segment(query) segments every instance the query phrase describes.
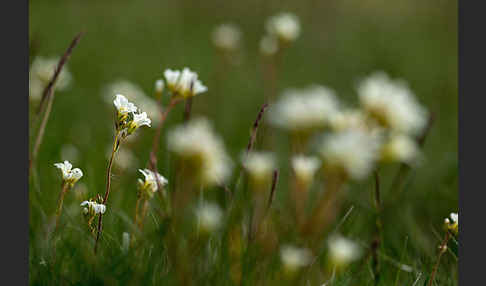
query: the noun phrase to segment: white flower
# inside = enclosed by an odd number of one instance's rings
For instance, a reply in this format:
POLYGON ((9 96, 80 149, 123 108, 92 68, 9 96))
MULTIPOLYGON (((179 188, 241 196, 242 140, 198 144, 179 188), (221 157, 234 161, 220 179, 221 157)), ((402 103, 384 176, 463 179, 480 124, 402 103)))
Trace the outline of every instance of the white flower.
POLYGON ((322 158, 325 167, 327 171, 337 172, 349 178, 359 180, 367 176, 372 169, 379 156, 379 150, 381 142, 380 136, 364 132, 360 130, 347 130, 328 135, 318 150, 319 154, 322 158))
POLYGON ((158 79, 157 81, 156 79, 155 86, 155 91, 160 94, 163 92, 164 86, 164 81, 162 79, 158 79))
POLYGON ((368 129, 366 122, 366 118, 364 113, 359 109, 346 109, 336 112, 330 119, 330 124, 331 128, 335 131, 342 131, 350 129, 360 129, 364 131, 368 129))
POLYGON ((203 184, 210 185, 221 184, 228 178, 231 173, 231 161, 226 153, 222 139, 214 133, 212 127, 206 119, 196 118, 188 122, 184 125, 180 125, 168 133, 168 149, 192 164, 194 170, 203 184))
POLYGON ((115 99, 113 102, 119 114, 125 115, 132 112, 132 113, 137 111, 137 107, 131 102, 128 101, 125 96, 124 96, 120 94, 116 94, 115 99))
POLYGON ((308 184, 312 182, 314 174, 319 168, 321 164, 320 160, 315 157, 308 157, 301 155, 299 155, 292 158, 292 167, 296 175, 297 179, 304 183, 308 184))
POLYGON ((146 126, 151 127, 151 122, 150 118, 147 117, 147 113, 145 112, 143 112, 139 114, 134 114, 133 123, 138 129, 138 127, 146 125, 146 126))
POLYGON ((177 70, 166 69, 164 72, 164 75, 166 79, 168 88, 172 91, 174 91, 179 79, 181 72, 177 70))
POLYGON ((205 202, 198 206, 196 210, 196 216, 198 221, 198 225, 201 230, 207 232, 213 232, 219 228, 222 222, 223 214, 221 210, 218 205, 211 203, 205 202))
POLYGON ((145 179, 144 181, 138 178, 138 182, 141 189, 149 190, 152 194, 158 190, 158 185, 156 179, 157 177, 161 187, 163 187, 168 184, 168 180, 158 173, 155 173, 148 169, 139 169, 139 173, 140 172, 144 175, 145 179))
POLYGON ((71 186, 83 176, 83 171, 82 173, 81 169, 77 168, 72 169, 72 164, 68 161, 67 160, 62 163, 55 163, 54 166, 58 168, 62 171, 62 176, 63 180, 71 185, 71 186))
POLYGON ((451 213, 450 216, 450 221, 449 218, 445 218, 445 226, 446 230, 450 231, 454 234, 457 235, 458 231, 458 213, 451 213), (452 219, 452 223, 451 221, 452 219))
MULTIPOLYGON (((33 61, 29 73, 29 94, 31 99, 38 100, 41 98, 44 89, 52 78, 59 61, 59 58, 56 57, 52 58, 36 57, 33 61)), ((64 90, 68 88, 72 80, 71 74, 67 65, 65 64, 63 68, 59 74, 55 84, 55 88, 60 91, 64 90)))
POLYGON ((152 98, 146 95, 146 94, 141 87, 127 80, 122 79, 107 85, 103 90, 103 97, 106 102, 111 104, 113 96, 113 94, 121 94, 125 96, 128 101, 132 102, 136 102, 139 109, 146 111, 149 117, 153 119, 153 123, 156 127, 159 123, 161 117, 160 108, 157 102, 152 98))
POLYGON ((328 258, 332 265, 338 267, 338 268, 343 267, 352 262, 360 258, 362 254, 362 251, 358 245, 353 241, 343 237, 339 236, 332 236, 328 241, 329 254, 328 258))
POLYGON ((275 168, 275 161, 274 154, 269 152, 260 152, 252 151, 247 154, 243 154, 242 159, 243 166, 246 171, 249 175, 252 182, 257 185, 263 185, 271 180, 273 172, 275 168))
POLYGON ((312 255, 311 251, 305 248, 298 248, 294 246, 288 245, 283 245, 280 250, 280 254, 281 260, 284 266, 287 270, 292 272, 297 270, 308 265, 312 262, 312 255))
POLYGON ((386 161, 395 161, 404 162, 409 164, 413 164, 420 154, 419 148, 417 142, 406 135, 400 134, 392 134, 388 141, 384 145, 382 149, 382 158, 386 161))
POLYGON ((233 51, 237 49, 240 43, 241 37, 241 32, 237 26, 233 24, 221 24, 214 29, 212 33, 212 41, 215 46, 219 49, 229 51, 233 51))
POLYGON ((295 40, 299 36, 300 32, 300 26, 299 19, 294 14, 288 13, 282 13, 271 17, 267 20, 265 28, 270 35, 274 35, 284 42, 291 42, 295 40))
POLYGON ((312 85, 303 89, 288 89, 283 92, 283 96, 275 105, 274 109, 270 109, 270 117, 271 123, 279 127, 292 131, 301 131, 312 130, 318 128, 322 128, 330 124, 331 120, 338 110, 338 102, 333 90, 319 85, 312 85))
POLYGON ((260 41, 260 45, 259 45, 261 53, 268 56, 273 55, 278 51, 278 42, 276 38, 274 36, 270 35, 265 35, 260 41))
POLYGON ((186 67, 181 72, 168 69, 164 73, 167 81, 167 85, 170 90, 175 94, 184 98, 188 98, 207 91, 207 87, 203 85, 199 79, 197 74, 186 67))
POLYGON ((83 201, 80 205, 81 207, 85 207, 83 209, 83 213, 86 214, 90 213, 95 214, 104 214, 106 210, 106 206, 104 204, 100 204, 93 201, 83 201))
POLYGON ((427 116, 427 111, 416 101, 415 96, 406 83, 400 80, 392 80, 383 72, 376 72, 362 81, 358 86, 358 93, 360 101, 365 110, 381 124, 398 132, 406 133, 416 135, 420 133, 426 124, 427 116))
POLYGON ((458 223, 458 213, 451 213, 450 216, 452 220, 453 223, 458 223))

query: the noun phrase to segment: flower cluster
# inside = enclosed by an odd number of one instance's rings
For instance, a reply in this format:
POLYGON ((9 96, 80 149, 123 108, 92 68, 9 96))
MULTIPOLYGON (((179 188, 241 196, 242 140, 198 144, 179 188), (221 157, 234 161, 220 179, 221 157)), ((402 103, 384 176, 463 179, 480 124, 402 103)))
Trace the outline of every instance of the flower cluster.
POLYGON ((320 160, 318 158, 310 156, 296 155, 298 156, 293 157, 291 163, 292 168, 295 174, 298 181, 304 185, 308 186, 312 183, 314 175, 315 175, 316 171, 320 168, 321 164, 320 160))
MULTIPOLYGON (((142 110, 146 112, 149 118, 153 119, 154 126, 157 126, 160 120, 161 116, 160 110, 156 100, 148 96, 141 87, 134 83, 130 81, 124 79, 120 79, 113 82, 105 86, 102 93, 103 99, 107 104, 113 104, 113 95, 120 94, 127 98, 128 101, 132 102, 136 102, 138 107, 142 110)), ((156 81, 156 93, 159 87, 163 90, 164 84, 163 80, 156 81), (161 88, 159 83, 157 88, 157 85, 159 81, 163 84, 161 88)))
POLYGON ((82 208, 83 206, 83 214, 92 216, 95 215, 100 214, 104 214, 106 210, 106 206, 104 204, 98 203, 95 201, 90 200, 88 201, 83 201, 80 205, 82 208))
POLYGON ((116 127, 117 131, 122 133, 122 136, 125 137, 131 134, 140 127, 145 125, 150 127, 151 121, 148 117, 146 112, 139 113, 137 112, 138 108, 134 104, 130 102, 121 94, 117 94, 114 101, 114 104, 117 110, 117 114, 116 127))
POLYGON ((168 149, 186 162, 191 165, 191 169, 202 184, 208 186, 221 184, 230 176, 232 164, 230 159, 225 150, 223 140, 213 132, 213 128, 207 120, 202 118, 195 118, 183 125, 179 126, 175 128, 168 133, 168 149))
POLYGON ((182 71, 176 70, 167 69, 163 72, 166 79, 168 89, 172 92, 173 96, 182 98, 186 99, 207 91, 207 87, 203 85, 199 79, 197 74, 186 67, 182 71))
POLYGON ((289 13, 280 13, 282 14, 275 15, 269 18, 265 24, 265 28, 267 33, 261 40, 260 45, 260 49, 262 53, 267 55, 271 55, 277 52, 280 46, 285 46, 292 42, 296 40, 300 33, 300 23, 298 18, 296 15, 289 13))
MULTIPOLYGON (((51 58, 38 57, 33 60, 30 68, 29 75, 29 93, 30 99, 35 100, 40 100, 44 89, 52 78, 59 61, 59 58, 55 57, 51 58)), ((63 68, 59 74, 55 84, 55 88, 60 91, 65 90, 68 88, 72 81, 72 76, 66 64, 63 68)))
POLYGON ((163 187, 168 184, 168 180, 158 173, 152 172, 151 170, 147 169, 141 170, 143 169, 139 169, 139 172, 143 174, 144 176, 144 180, 140 179, 138 179, 138 184, 139 190, 142 194, 143 195, 148 197, 149 198, 153 197, 153 195, 157 190, 158 192, 158 184, 156 180, 158 180, 161 187, 163 187))
POLYGON ((210 233, 216 230, 221 226, 223 215, 223 213, 218 205, 211 203, 205 202, 198 206, 195 211, 198 223, 198 229, 203 232, 210 233))
POLYGON ((336 235, 332 237, 328 240, 329 256, 328 257, 330 264, 338 270, 342 269, 350 263, 360 258, 362 254, 362 251, 358 245, 353 241, 341 236, 336 235))
POLYGON ((280 257, 286 273, 291 275, 303 267, 309 265, 312 261, 313 256, 310 250, 305 248, 300 248, 290 245, 283 245, 280 250, 280 257))
POLYGON ((56 163, 53 165, 62 171, 62 175, 63 183, 67 183, 69 187, 73 187, 76 182, 83 176, 83 171, 82 173, 81 169, 77 168, 72 169, 72 164, 68 161, 67 160, 62 163, 56 163))
POLYGON ((218 49, 222 51, 226 51, 231 52, 237 50, 240 44, 241 38, 242 37, 240 29, 234 24, 229 23, 227 24, 222 24, 218 26, 213 30, 212 35, 212 42, 214 46, 218 49))
POLYGON ((275 168, 276 164, 274 154, 269 152, 259 152, 253 151, 244 156, 243 154, 242 161, 243 167, 248 174, 250 181, 252 185, 255 190, 261 189, 260 187, 266 186, 271 180, 271 175, 275 168))
POLYGON ((449 218, 445 218, 444 223, 446 230, 450 231, 451 232, 455 235, 457 235, 459 230, 458 227, 458 213, 451 213, 450 216, 450 220, 449 218))
POLYGON ((274 109, 270 110, 270 117, 271 123, 278 127, 294 132, 300 132, 311 131, 323 128, 330 124, 331 120, 338 110, 338 102, 334 91, 326 87, 318 85, 312 85, 302 89, 288 89, 283 92, 282 97, 275 105, 274 109))

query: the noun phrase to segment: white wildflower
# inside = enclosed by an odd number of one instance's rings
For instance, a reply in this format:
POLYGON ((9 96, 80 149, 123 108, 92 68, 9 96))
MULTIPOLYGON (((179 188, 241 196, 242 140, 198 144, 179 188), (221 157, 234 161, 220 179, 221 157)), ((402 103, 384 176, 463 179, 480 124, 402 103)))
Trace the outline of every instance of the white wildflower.
POLYGON ((299 181, 305 184, 310 184, 313 180, 314 175, 321 165, 321 163, 319 159, 315 157, 308 157, 301 155, 299 155, 292 158, 292 167, 294 172, 296 176, 299 181))
POLYGON ((420 154, 419 148, 417 142, 408 136, 401 134, 392 134, 391 136, 382 148, 382 159, 385 161, 396 161, 411 164, 415 163, 420 154))
POLYGON ((144 180, 138 179, 138 182, 140 190, 146 190, 149 196, 152 197, 153 193, 155 193, 158 189, 158 185, 156 179, 157 177, 160 185, 163 187, 168 184, 168 180, 158 173, 155 173, 148 169, 138 169, 140 170, 138 171, 144 175, 144 180))
POLYGON ((447 218, 445 220, 445 225, 446 229, 457 235, 458 231, 458 213, 451 213, 450 216, 450 221, 449 218, 447 218))
POLYGON ((196 209, 196 215, 198 222, 198 228, 204 232, 212 232, 216 230, 220 227, 222 222, 223 214, 219 206, 215 204, 206 202, 199 205, 196 209))
POLYGON ((281 41, 285 43, 291 42, 295 40, 299 36, 300 32, 300 25, 298 17, 296 15, 289 13, 283 13, 270 17, 267 21, 265 26, 268 33, 277 37, 281 41))
POLYGON ((381 124, 398 132, 407 133, 413 135, 419 134, 425 126, 427 118, 427 112, 416 100, 415 96, 406 83, 400 80, 392 80, 383 72, 376 72, 361 82, 358 86, 358 93, 361 104, 366 111, 381 124))
POLYGON ((82 208, 83 206, 83 213, 86 214, 104 214, 106 210, 106 206, 104 204, 100 204, 93 201, 83 201, 80 205, 82 208))
POLYGON ((224 51, 235 51, 239 47, 241 39, 241 31, 236 25, 232 24, 221 24, 214 29, 212 33, 212 41, 215 47, 224 51))
POLYGON ((368 129, 366 122, 366 117, 362 110, 358 109, 346 109, 336 112, 330 119, 330 124, 331 128, 335 131, 342 131, 350 129, 359 129, 364 131, 368 129))
POLYGON ((264 55, 270 56, 275 54, 278 50, 278 41, 274 36, 270 35, 265 35, 260 41, 260 52, 264 55))
MULTIPOLYGON (((29 94, 31 99, 36 100, 40 100, 43 92, 46 87, 53 76, 59 60, 60 59, 56 57, 52 58, 36 57, 33 61, 30 68, 29 75, 29 94)), ((67 65, 65 64, 63 68, 59 74, 55 84, 55 88, 60 91, 65 90, 68 88, 72 80, 71 74, 67 65)))
POLYGON ((214 133, 213 129, 209 122, 205 119, 199 118, 195 118, 183 125, 179 126, 169 132, 168 137, 168 149, 178 155, 178 156, 192 164, 193 169, 203 185, 214 185, 223 183, 230 175, 232 166, 230 158, 226 153, 222 139, 214 133))
POLYGON ((133 113, 137 111, 137 107, 131 102, 128 101, 126 97, 120 94, 116 94, 115 96, 115 100, 113 102, 119 114, 124 115, 125 115, 129 113, 133 113))
POLYGON ((328 255, 329 262, 338 269, 344 267, 350 263, 360 258, 362 254, 361 248, 353 241, 343 237, 339 236, 332 236, 328 241, 329 254, 328 255))
POLYGON ((270 119, 272 124, 290 131, 300 132, 322 128, 330 124, 331 120, 338 110, 338 102, 334 91, 323 86, 317 85, 312 85, 303 89, 289 89, 284 91, 282 97, 275 105, 274 109, 270 110, 270 119))
POLYGON ((62 177, 64 182, 68 183, 71 187, 83 176, 83 171, 82 173, 81 169, 77 168, 72 169, 72 164, 68 161, 66 160, 62 163, 55 163, 54 166, 58 168, 62 171, 62 177))
POLYGON ((379 150, 381 143, 381 138, 377 135, 364 132, 360 130, 347 130, 328 135, 320 147, 318 151, 323 160, 325 169, 328 171, 337 173, 345 176, 345 178, 358 179, 362 179, 367 176, 372 169, 376 161, 379 157, 379 150))
POLYGON ((308 265, 312 262, 312 255, 311 251, 305 248, 300 248, 290 245, 283 245, 280 250, 280 257, 283 265, 285 269, 288 273, 293 273, 299 269, 308 265))
POLYGON ((164 89, 164 85, 165 85, 163 80, 161 79, 159 79, 155 81, 155 89, 156 93, 160 94, 162 93, 164 89))
POLYGON ((168 87, 174 94, 183 98, 188 98, 207 91, 207 87, 203 85, 199 79, 197 74, 186 67, 181 72, 168 69, 163 73, 166 78, 168 87))
POLYGON ((269 152, 259 152, 253 151, 242 156, 242 160, 243 166, 246 171, 249 175, 251 181, 254 186, 262 186, 266 184, 271 180, 273 171, 274 171, 276 163, 275 162, 274 154, 269 152))

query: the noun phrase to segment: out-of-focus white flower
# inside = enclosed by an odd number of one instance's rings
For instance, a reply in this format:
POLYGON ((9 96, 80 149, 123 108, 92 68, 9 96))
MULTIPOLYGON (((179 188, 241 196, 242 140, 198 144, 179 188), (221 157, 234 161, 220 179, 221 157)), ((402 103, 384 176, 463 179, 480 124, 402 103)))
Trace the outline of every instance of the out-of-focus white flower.
MULTIPOLYGON (((29 75, 29 94, 31 99, 36 100, 40 100, 44 89, 52 78, 54 74, 56 68, 59 61, 59 58, 56 57, 52 58, 36 57, 33 61, 30 68, 29 75)), ((71 74, 67 65, 65 64, 58 77, 55 84, 55 88, 60 91, 65 90, 68 88, 72 80, 71 74)))
MULTIPOLYGON (((120 168, 124 170, 128 170, 132 168, 134 166, 138 165, 138 159, 134 153, 129 149, 122 146, 122 147, 117 150, 117 153, 116 160, 114 160, 113 164, 120 168)), ((111 145, 107 147, 106 152, 106 158, 108 159, 111 157, 112 147, 111 145)))
POLYGON ((199 205, 196 209, 196 215, 198 222, 198 226, 201 231, 210 233, 216 230, 221 226, 223 214, 219 206, 215 204, 206 202, 199 205))
POLYGON ((125 115, 129 113, 133 113, 137 111, 137 107, 131 102, 128 101, 126 97, 120 94, 116 94, 115 99, 113 102, 119 114, 125 115))
POLYGON ((129 249, 130 245, 130 234, 126 232, 123 232, 122 237, 122 244, 121 248, 122 252, 127 253, 129 249))
POLYGON ((264 35, 260 41, 260 52, 264 55, 270 56, 275 54, 278 50, 278 41, 274 36, 270 35, 264 35))
POLYGON ((292 158, 292 167, 295 174, 298 180, 303 183, 307 185, 312 183, 314 175, 321 165, 321 163, 319 159, 315 157, 308 157, 301 155, 299 155, 292 158))
POLYGON ((289 13, 283 13, 270 17, 267 21, 265 26, 268 33, 277 37, 281 41, 285 43, 291 42, 295 40, 299 36, 300 32, 300 25, 298 17, 296 15, 289 13))
POLYGON ((312 261, 312 255, 311 251, 305 248, 300 248, 290 245, 283 245, 280 250, 280 255, 282 263, 286 272, 290 274, 290 273, 294 273, 301 268, 309 265, 312 261))
POLYGON ((278 101, 270 112, 270 119, 272 124, 290 131, 299 132, 307 131, 325 127, 329 124, 331 120, 338 110, 338 102, 333 90, 319 85, 312 85, 303 89, 289 89, 284 91, 282 98, 278 101))
POLYGON ((318 152, 322 158, 326 171, 335 173, 342 175, 346 178, 356 179, 357 180, 362 179, 367 176, 372 169, 376 161, 379 157, 379 149, 381 145, 381 138, 378 134, 368 133, 358 130, 345 130, 347 131, 338 132, 330 134, 326 137, 323 143, 319 148, 318 152))
POLYGON ((392 134, 388 140, 382 148, 382 160, 391 162, 395 161, 402 162, 410 164, 413 164, 420 154, 419 148, 417 142, 408 136, 401 134, 392 134))
POLYGON ((159 79, 155 81, 155 89, 156 93, 161 94, 163 91, 165 85, 163 79, 159 79))
POLYGON ((71 187, 83 176, 83 171, 82 173, 81 169, 77 168, 72 169, 72 164, 68 161, 66 160, 62 163, 55 163, 54 166, 58 168, 62 171, 62 177, 64 182, 68 183, 71 187))
POLYGON ((204 185, 215 185, 223 183, 230 175, 232 166, 230 158, 226 153, 222 139, 214 133, 213 128, 207 120, 202 118, 196 118, 188 122, 184 125, 180 125, 168 133, 168 149, 178 155, 181 159, 185 160, 191 164, 193 170, 204 185))
POLYGON ((154 126, 158 126, 161 116, 158 103, 152 98, 146 95, 146 94, 141 87, 127 80, 121 79, 107 85, 103 90, 103 98, 106 102, 111 104, 112 100, 114 94, 121 94, 125 96, 128 101, 137 103, 138 108, 146 112, 148 116, 154 120, 153 122, 154 126))
POLYGON ((166 78, 167 86, 172 93, 177 96, 181 96, 183 98, 188 98, 207 91, 207 87, 203 85, 199 79, 197 74, 186 67, 181 72, 168 69, 163 73, 166 78))
POLYGON ((237 50, 240 44, 241 36, 241 32, 239 28, 233 24, 229 23, 227 24, 222 24, 218 26, 213 30, 212 35, 212 41, 215 47, 224 51, 233 51, 237 50))
POLYGON ((362 254, 362 251, 358 245, 353 241, 343 237, 339 236, 333 236, 328 240, 328 244, 329 252, 328 257, 330 264, 338 269, 341 269, 346 266, 350 263, 360 258, 362 254))
POLYGON ((366 111, 382 125, 398 132, 416 135, 420 133, 426 124, 427 116, 427 111, 417 102, 414 94, 409 88, 407 84, 401 80, 391 80, 385 72, 376 72, 363 80, 358 86, 358 93, 361 104, 366 111))
POLYGON ((156 179, 157 177, 162 188, 163 187, 168 184, 168 180, 158 173, 155 173, 148 169, 139 169, 139 171, 143 174, 145 179, 144 180, 138 179, 138 182, 140 190, 145 191, 149 195, 147 196, 152 197, 154 192, 155 193, 158 189, 158 185, 156 179))
POLYGON ((72 161, 77 161, 79 158, 79 152, 77 148, 74 145, 70 144, 64 144, 61 148, 60 154, 62 158, 65 158, 72 161))
POLYGON ((367 130, 368 128, 366 122, 366 117, 362 110, 358 109, 346 109, 336 112, 330 119, 330 124, 331 128, 335 131, 342 131, 350 129, 354 129, 367 130))
POLYGON ((83 212, 85 215, 90 214, 94 215, 97 214, 104 214, 106 210, 106 206, 103 204, 96 203, 95 201, 83 201, 80 205, 82 208, 83 206, 83 212))
POLYGON ((458 231, 458 213, 451 213, 450 216, 450 221, 449 218, 445 218, 445 225, 446 229, 457 235, 458 231))
POLYGON ((243 154, 242 159, 242 163, 244 168, 249 175, 250 181, 255 187, 262 186, 266 185, 271 180, 273 172, 275 168, 275 161, 274 154, 269 152, 260 152, 252 151, 247 154, 243 154))

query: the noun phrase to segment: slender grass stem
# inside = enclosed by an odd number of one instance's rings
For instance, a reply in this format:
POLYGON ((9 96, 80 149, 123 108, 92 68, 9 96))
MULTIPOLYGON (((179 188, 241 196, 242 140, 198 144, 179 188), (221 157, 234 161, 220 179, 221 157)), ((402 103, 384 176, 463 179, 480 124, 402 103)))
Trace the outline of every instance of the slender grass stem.
POLYGON ((71 55, 74 48, 78 43, 81 37, 85 33, 81 32, 74 38, 68 48, 63 55, 60 60, 54 72, 53 76, 46 87, 43 92, 42 98, 37 111, 34 121, 35 123, 42 112, 47 99, 47 105, 44 112, 42 120, 40 125, 32 152, 29 159, 29 178, 31 173, 31 169, 37 157, 39 150, 41 144, 43 139, 49 116, 51 112, 54 96, 54 87, 58 77, 63 67, 71 55))
POLYGON ((58 223, 60 215, 62 211, 63 203, 65 195, 69 188, 69 184, 65 182, 62 183, 61 191, 58 201, 58 206, 56 211, 55 226, 55 230, 59 229, 58 228, 58 223))
POLYGON ((432 286, 436 274, 440 263, 440 260, 442 256, 446 251, 447 244, 451 236, 450 232, 448 231, 447 230, 444 238, 440 246, 439 247, 439 252, 436 263, 432 271, 429 281, 427 285, 430 286, 432 286))
POLYGON ((376 224, 374 237, 371 243, 370 248, 372 255, 373 260, 372 265, 373 274, 375 281, 375 285, 377 285, 379 281, 380 275, 378 249, 381 243, 382 222, 381 217, 381 204, 380 183, 379 174, 377 170, 374 173, 375 184, 374 193, 376 212, 376 224))
MULTIPOLYGON (((111 171, 115 154, 119 147, 121 142, 120 136, 120 132, 118 131, 117 131, 114 138, 113 146, 111 156, 108 164, 106 182, 106 189, 105 194, 103 200, 103 204, 107 205, 106 204, 107 201, 109 196, 111 184, 111 171)), ((102 220, 103 214, 101 213, 100 212, 98 221, 97 232, 94 249, 95 255, 97 251, 98 242, 101 235, 102 229, 102 220)))

